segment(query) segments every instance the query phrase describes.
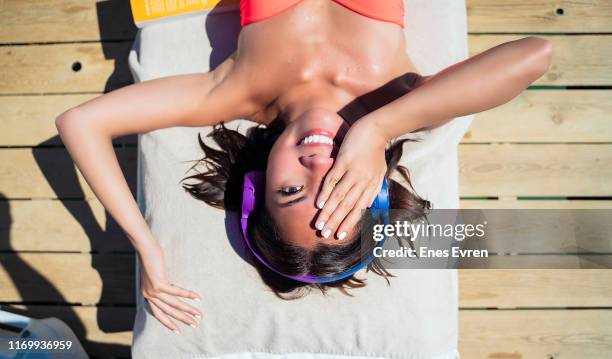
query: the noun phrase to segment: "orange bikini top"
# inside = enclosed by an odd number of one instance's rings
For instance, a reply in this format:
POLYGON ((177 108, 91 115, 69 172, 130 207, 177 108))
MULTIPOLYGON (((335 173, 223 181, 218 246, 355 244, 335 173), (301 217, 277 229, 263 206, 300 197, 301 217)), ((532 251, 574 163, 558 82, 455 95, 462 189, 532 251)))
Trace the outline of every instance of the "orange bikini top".
MULTIPOLYGON (((404 0, 332 0, 338 3, 349 9, 367 17, 378 20, 394 23, 404 28, 404 0)), ((240 0, 241 25, 245 26, 251 23, 258 22, 272 17, 280 13, 303 0, 240 0)))

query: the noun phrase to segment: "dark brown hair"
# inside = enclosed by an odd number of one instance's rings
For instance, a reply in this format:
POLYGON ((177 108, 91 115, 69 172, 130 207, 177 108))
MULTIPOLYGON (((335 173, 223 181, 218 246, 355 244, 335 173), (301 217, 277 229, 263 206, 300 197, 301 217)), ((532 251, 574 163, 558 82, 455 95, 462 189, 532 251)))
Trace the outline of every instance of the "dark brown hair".
MULTIPOLYGON (((198 142, 205 155, 188 170, 197 172, 182 179, 182 187, 194 197, 214 207, 232 211, 241 211, 243 179, 245 172, 259 170, 264 171, 271 148, 284 129, 282 122, 278 120, 266 127, 261 125, 250 128, 246 135, 234 130, 229 129, 222 124, 214 127, 207 137, 212 140, 213 145, 206 144, 199 134, 198 142)), ((257 251, 276 269, 285 274, 294 276, 307 274, 321 276, 332 276, 344 272, 363 260, 363 254, 375 246, 377 242, 363 243, 358 238, 347 240, 346 244, 332 246, 321 243, 311 251, 282 240, 277 227, 265 207, 261 206, 250 215, 248 225, 249 235, 257 251)), ((389 178, 390 208, 404 209, 403 214, 414 220, 423 217, 431 207, 430 203, 417 195, 412 188, 408 169, 398 164, 403 152, 403 145, 408 139, 402 139, 391 144, 386 151, 387 177, 395 171, 401 178, 403 185, 389 178)), ((353 276, 334 282, 322 284, 309 284, 295 281, 281 276, 254 260, 264 282, 272 288, 277 295, 285 299, 291 299, 301 297, 314 287, 324 291, 330 287, 335 287, 348 294, 347 289, 365 287, 365 280, 353 276)), ((392 276, 382 265, 377 257, 366 267, 377 274, 387 278, 392 276)))

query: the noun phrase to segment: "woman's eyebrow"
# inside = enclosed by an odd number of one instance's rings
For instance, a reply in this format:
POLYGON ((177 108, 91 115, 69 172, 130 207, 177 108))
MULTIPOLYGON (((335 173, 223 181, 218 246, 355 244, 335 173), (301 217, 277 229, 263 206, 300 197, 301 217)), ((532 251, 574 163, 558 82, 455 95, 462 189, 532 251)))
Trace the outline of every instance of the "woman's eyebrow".
POLYGON ((306 198, 306 196, 302 196, 295 199, 289 201, 285 203, 278 203, 278 206, 282 208, 288 207, 293 205, 302 201, 306 198))

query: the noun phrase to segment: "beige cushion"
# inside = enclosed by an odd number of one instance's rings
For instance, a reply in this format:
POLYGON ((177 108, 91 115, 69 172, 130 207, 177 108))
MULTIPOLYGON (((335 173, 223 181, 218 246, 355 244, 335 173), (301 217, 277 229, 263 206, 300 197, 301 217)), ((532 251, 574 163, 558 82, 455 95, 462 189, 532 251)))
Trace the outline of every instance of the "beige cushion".
MULTIPOLYGON (((235 215, 211 208, 187 195, 178 184, 190 164, 184 161, 200 158, 201 154, 196 139, 197 132, 206 132, 208 128, 172 128, 139 135, 139 200, 147 221, 166 254, 168 276, 172 282, 201 293, 203 301, 195 304, 203 310, 202 324, 196 329, 182 325, 182 334, 173 334, 154 318, 140 296, 134 331, 133 358, 186 358, 222 356, 226 358, 330 358, 340 358, 345 355, 398 358, 455 358, 457 351, 457 276, 454 270, 397 270, 389 288, 379 276, 367 274, 368 287, 354 291, 355 297, 347 297, 333 290, 326 296, 315 293, 296 301, 281 301, 261 281, 256 270, 241 257, 245 249, 235 215)), ((141 30, 130 56, 130 68, 138 81, 176 74, 207 71, 211 54, 218 57, 224 46, 239 29, 236 25, 238 13, 209 16, 202 15, 149 26, 141 30), (207 28, 215 36, 209 42, 207 28)), ((464 58, 467 52, 465 4, 459 0, 406 0, 406 32, 411 56, 423 74, 432 73, 464 58)), ((455 208, 458 203, 456 146, 471 118, 464 118, 423 135, 423 142, 410 145, 403 162, 411 169, 417 192, 431 200, 437 208, 455 208)))

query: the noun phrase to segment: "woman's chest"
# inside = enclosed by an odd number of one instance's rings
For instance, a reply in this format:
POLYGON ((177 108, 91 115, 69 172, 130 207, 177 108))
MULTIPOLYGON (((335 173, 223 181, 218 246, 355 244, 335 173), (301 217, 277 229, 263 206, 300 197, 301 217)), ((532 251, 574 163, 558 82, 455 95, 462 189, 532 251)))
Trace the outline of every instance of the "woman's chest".
MULTIPOLYGON (((327 98, 336 103, 354 99, 377 90, 407 73, 418 72, 406 53, 405 38, 402 29, 397 25, 367 18, 328 2, 329 8, 314 9, 299 6, 279 16, 245 27, 239 37, 238 62, 247 69, 251 83, 263 102, 281 111, 289 104, 314 98, 327 98)), ((393 97, 395 93, 403 91, 396 85, 385 87, 376 97, 393 97)))

